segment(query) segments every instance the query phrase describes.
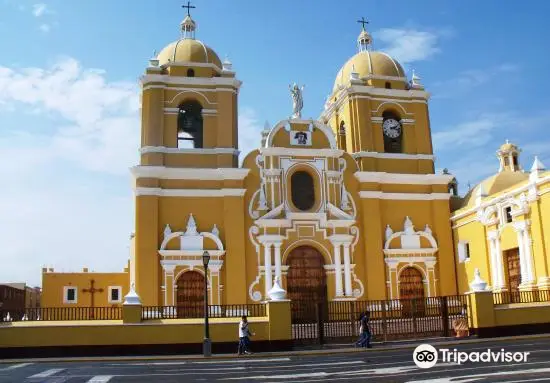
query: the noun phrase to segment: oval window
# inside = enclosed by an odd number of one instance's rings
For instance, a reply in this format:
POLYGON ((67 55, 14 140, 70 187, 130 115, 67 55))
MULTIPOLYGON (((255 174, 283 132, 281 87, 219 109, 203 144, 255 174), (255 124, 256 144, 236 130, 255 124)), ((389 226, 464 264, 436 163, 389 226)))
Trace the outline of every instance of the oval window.
POLYGON ((315 202, 314 182, 312 176, 308 172, 304 171, 297 171, 291 175, 291 196, 293 204, 300 210, 305 211, 309 210, 314 206, 315 202))

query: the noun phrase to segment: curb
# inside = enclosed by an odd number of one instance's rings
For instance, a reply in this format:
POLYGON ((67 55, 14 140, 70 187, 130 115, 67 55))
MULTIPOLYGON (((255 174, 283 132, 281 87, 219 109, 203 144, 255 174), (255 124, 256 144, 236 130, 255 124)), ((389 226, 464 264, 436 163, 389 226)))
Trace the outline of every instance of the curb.
MULTIPOLYGON (((379 343, 380 347, 372 349, 342 348, 274 352, 269 352, 253 354, 245 358, 270 358, 300 356, 313 356, 339 354, 343 354, 377 352, 385 352, 399 350, 414 349, 421 343, 429 343, 434 346, 458 345, 463 344, 475 344, 493 342, 518 341, 533 339, 541 339, 550 338, 550 334, 537 334, 533 335, 528 335, 512 336, 493 338, 482 338, 452 339, 444 341, 430 342, 430 339, 420 339, 408 344, 397 344, 393 346, 389 343, 379 343)), ((179 361, 212 360, 218 360, 237 359, 236 355, 232 354, 218 354, 207 357, 196 355, 165 355, 143 356, 114 356, 82 357, 32 358, 8 359, 0 360, 0 364, 25 363, 54 363, 101 362, 142 361, 168 360, 179 361)))

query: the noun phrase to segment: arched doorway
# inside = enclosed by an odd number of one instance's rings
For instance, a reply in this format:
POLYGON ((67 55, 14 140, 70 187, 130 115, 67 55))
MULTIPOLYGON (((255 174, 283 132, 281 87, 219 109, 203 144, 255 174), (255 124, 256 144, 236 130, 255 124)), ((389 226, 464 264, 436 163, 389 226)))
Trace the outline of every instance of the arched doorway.
POLYGON ((287 279, 287 284, 288 296, 292 303, 293 314, 303 316, 307 314, 311 315, 315 315, 315 310, 312 305, 320 303, 325 303, 327 300, 327 290, 326 275, 324 267, 324 260, 321 254, 314 248, 307 246, 303 246, 293 249, 287 259, 288 270, 287 279))
POLYGON ((177 279, 177 316, 180 318, 202 318, 204 315, 204 277, 201 273, 194 271, 189 271, 184 273, 177 279))
POLYGON ((417 315, 423 315, 425 306, 424 297, 424 284, 422 274, 416 267, 408 266, 401 271, 399 278, 399 295, 402 307, 402 312, 404 316, 412 316, 413 312, 417 315))

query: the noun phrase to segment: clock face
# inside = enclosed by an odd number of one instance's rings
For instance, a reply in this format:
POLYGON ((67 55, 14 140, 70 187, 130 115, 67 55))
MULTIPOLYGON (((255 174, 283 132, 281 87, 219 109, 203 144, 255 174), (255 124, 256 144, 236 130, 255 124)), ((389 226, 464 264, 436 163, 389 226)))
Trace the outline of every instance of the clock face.
POLYGON ((398 138, 401 133, 401 127, 400 122, 394 119, 388 119, 383 122, 383 130, 384 134, 390 138, 398 138))

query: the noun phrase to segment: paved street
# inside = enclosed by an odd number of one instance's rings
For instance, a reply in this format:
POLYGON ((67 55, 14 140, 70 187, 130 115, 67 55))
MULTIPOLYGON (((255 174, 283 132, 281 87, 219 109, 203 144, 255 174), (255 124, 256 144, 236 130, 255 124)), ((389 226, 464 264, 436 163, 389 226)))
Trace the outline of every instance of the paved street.
MULTIPOLYGON (((455 363, 438 363, 430 369, 419 369, 412 361, 412 349, 382 351, 381 348, 351 353, 335 353, 324 355, 285 355, 265 357, 258 355, 228 359, 180 359, 86 362, 26 363, 0 364, 0 382, 56 383, 67 382, 73 383, 84 382, 229 382, 329 382, 333 381, 362 382, 366 381, 383 382, 499 382, 550 381, 550 346, 548 338, 515 341, 493 341, 481 343, 462 344, 456 347, 460 351, 486 351, 488 347, 495 351, 530 352, 526 363, 479 363, 467 362, 459 366, 455 363)), ((440 348, 454 348, 447 345, 440 348)))

